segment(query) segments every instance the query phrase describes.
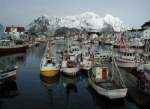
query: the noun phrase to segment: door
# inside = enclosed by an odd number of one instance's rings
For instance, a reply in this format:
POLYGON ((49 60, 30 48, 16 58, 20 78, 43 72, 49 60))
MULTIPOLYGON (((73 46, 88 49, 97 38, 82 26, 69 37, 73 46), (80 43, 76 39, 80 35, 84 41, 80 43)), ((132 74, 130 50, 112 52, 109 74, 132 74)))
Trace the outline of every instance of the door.
POLYGON ((102 71, 102 80, 107 80, 108 78, 107 74, 108 70, 107 68, 103 68, 102 71))

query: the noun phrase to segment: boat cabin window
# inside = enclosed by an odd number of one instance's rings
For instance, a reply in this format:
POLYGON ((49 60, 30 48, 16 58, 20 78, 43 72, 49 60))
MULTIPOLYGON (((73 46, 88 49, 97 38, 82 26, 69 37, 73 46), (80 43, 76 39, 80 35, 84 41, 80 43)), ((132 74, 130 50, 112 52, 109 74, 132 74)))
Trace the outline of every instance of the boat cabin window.
POLYGON ((130 56, 133 56, 132 52, 131 54, 130 52, 130 56))
POLYGON ((133 56, 135 54, 133 53, 128 53, 126 52, 122 54, 125 56, 133 56))
POLYGON ((9 46, 10 45, 10 41, 1 41, 0 44, 0 46, 9 46))
POLYGON ((52 62, 52 60, 47 60, 47 64, 53 63, 52 62))

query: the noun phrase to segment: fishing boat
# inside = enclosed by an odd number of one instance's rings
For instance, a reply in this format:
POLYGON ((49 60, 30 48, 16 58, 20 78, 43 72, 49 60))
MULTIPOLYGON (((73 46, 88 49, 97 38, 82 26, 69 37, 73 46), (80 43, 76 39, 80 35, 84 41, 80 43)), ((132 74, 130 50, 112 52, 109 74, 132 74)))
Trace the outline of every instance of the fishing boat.
POLYGON ((137 67, 140 62, 140 57, 139 56, 134 49, 122 49, 121 51, 120 49, 118 56, 116 58, 117 63, 119 67, 125 67, 132 68, 137 67))
POLYGON ((51 56, 50 49, 50 42, 48 42, 46 48, 45 52, 42 59, 40 66, 40 69, 41 73, 40 73, 42 76, 51 77, 57 76, 59 73, 60 67, 61 66, 57 63, 56 58, 57 57, 51 56))
POLYGON ((1 70, 0 73, 0 81, 7 79, 14 78, 15 78, 16 72, 18 67, 16 65, 15 67, 4 70, 1 70))
POLYGON ((62 66, 61 64, 63 73, 69 76, 72 76, 77 75, 80 69, 79 56, 80 51, 79 53, 77 48, 77 51, 73 49, 71 49, 72 44, 70 42, 72 41, 69 41, 69 37, 68 36, 67 43, 67 49, 64 53, 63 55, 62 66))
POLYGON ((0 55, 10 54, 15 53, 25 52, 28 47, 28 44, 15 44, 14 41, 10 40, 0 40, 0 55))
POLYGON ((76 58, 76 56, 69 54, 71 55, 67 55, 63 58, 62 65, 62 69, 63 73, 69 76, 72 76, 77 75, 80 69, 79 63, 76 58))
POLYGON ((82 67, 81 66, 82 70, 87 71, 91 69, 92 64, 92 60, 91 57, 92 59, 92 54, 88 48, 88 50, 87 49, 83 50, 83 52, 81 56, 81 60, 80 64, 82 67))
POLYGON ((88 74, 88 81, 90 86, 99 94, 106 97, 106 98, 113 99, 118 99, 123 98, 125 97, 127 93, 127 89, 121 76, 120 72, 116 63, 113 57, 112 62, 108 61, 103 58, 99 58, 99 61, 95 63, 95 64, 90 70, 88 74))

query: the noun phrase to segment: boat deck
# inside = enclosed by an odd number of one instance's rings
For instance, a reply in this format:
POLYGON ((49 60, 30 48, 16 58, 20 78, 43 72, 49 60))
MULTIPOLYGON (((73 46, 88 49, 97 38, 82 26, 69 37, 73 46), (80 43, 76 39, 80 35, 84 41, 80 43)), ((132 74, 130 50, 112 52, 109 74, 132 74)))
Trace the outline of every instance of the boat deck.
POLYGON ((100 82, 96 83, 97 85, 101 87, 109 90, 116 89, 121 89, 123 87, 116 85, 118 84, 114 84, 116 83, 112 81, 103 81, 105 82, 100 82))

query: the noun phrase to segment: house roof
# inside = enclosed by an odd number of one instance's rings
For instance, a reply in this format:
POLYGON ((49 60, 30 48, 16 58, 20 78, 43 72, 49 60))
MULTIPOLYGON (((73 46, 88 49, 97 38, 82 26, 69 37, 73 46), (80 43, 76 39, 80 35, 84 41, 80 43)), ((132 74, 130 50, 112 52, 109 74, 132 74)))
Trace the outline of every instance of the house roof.
POLYGON ((149 21, 147 22, 146 22, 141 26, 142 28, 145 27, 150 26, 150 21, 149 21))
POLYGON ((12 31, 11 28, 16 28, 17 30, 17 32, 24 32, 25 30, 25 28, 23 27, 6 27, 5 30, 5 32, 11 32, 12 31))

